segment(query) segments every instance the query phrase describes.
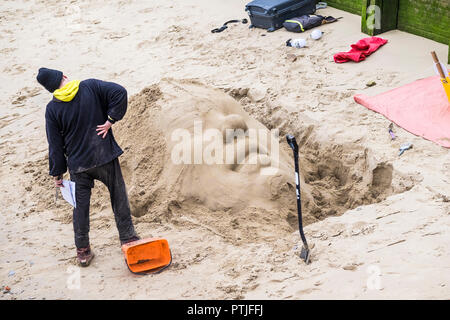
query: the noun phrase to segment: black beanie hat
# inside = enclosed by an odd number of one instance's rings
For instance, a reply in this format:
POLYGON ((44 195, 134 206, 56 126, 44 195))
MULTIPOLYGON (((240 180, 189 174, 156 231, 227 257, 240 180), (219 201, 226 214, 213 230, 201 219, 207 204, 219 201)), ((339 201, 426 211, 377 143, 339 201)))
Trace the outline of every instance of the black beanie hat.
POLYGON ((50 92, 52 93, 60 87, 61 81, 63 77, 63 73, 61 71, 50 69, 44 68, 40 68, 37 77, 37 81, 43 86, 50 92))

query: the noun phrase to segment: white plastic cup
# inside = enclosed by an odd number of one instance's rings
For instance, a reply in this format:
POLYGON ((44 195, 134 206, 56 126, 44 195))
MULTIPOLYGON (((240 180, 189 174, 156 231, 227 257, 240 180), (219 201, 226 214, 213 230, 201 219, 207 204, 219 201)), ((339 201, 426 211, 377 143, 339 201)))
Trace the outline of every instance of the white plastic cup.
POLYGON ((323 34, 321 30, 317 29, 316 29, 311 32, 310 36, 312 39, 317 40, 321 38, 323 34))

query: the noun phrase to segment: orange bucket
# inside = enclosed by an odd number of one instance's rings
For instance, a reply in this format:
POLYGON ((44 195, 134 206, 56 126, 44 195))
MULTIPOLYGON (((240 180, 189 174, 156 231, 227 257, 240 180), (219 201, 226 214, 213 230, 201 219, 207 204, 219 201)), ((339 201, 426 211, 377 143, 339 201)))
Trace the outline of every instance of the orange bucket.
POLYGON ((171 252, 167 240, 160 238, 149 238, 135 241, 123 245, 122 250, 124 254, 126 263, 129 269, 133 273, 143 274, 154 273, 158 273, 162 271, 170 265, 172 260, 171 252))

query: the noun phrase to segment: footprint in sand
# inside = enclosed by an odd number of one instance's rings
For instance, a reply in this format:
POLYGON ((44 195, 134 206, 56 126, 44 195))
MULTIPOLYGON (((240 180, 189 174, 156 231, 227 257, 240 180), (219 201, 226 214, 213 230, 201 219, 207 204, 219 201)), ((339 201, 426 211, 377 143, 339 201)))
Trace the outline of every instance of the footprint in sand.
POLYGON ((20 115, 21 114, 15 113, 14 114, 8 115, 1 117, 0 118, 0 129, 4 128, 12 122, 16 120, 20 115))
POLYGON ((153 41, 147 40, 145 40, 137 44, 137 48, 140 49, 141 49, 151 46, 152 42, 153 41))
POLYGON ((16 64, 11 67, 4 68, 3 71, 4 73, 8 73, 14 75, 18 75, 26 71, 26 70, 23 66, 16 64))
POLYGON ((119 72, 114 72, 109 74, 110 77, 114 78, 122 76, 127 73, 129 73, 129 71, 130 70, 127 69, 123 70, 119 72))
POLYGON ((296 295, 300 295, 299 296, 312 293, 313 292, 318 290, 320 289, 314 288, 305 288, 307 289, 300 290, 296 292, 296 295))
POLYGON ((41 90, 40 88, 36 87, 32 88, 28 87, 23 87, 20 91, 16 93, 12 99, 12 104, 18 107, 24 106, 26 101, 28 98, 36 96, 40 94, 41 90))
POLYGON ((5 48, 1 50, 0 49, 0 54, 4 54, 6 55, 11 53, 17 50, 17 48, 5 48))
POLYGON ((149 7, 138 11, 139 13, 143 13, 144 14, 152 12, 154 9, 155 8, 149 7))
POLYGON ((111 32, 107 33, 104 35, 104 39, 113 40, 120 39, 126 37, 130 35, 131 34, 125 31, 120 31, 122 32, 111 32))

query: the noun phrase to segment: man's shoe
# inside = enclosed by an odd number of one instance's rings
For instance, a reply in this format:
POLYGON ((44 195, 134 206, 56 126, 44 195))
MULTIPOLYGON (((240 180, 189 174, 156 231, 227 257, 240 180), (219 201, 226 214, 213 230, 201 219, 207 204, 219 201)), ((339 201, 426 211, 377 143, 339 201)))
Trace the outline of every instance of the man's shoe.
POLYGON ((83 267, 85 267, 89 266, 90 263, 94 257, 94 253, 91 250, 90 246, 89 246, 85 248, 77 248, 77 256, 79 264, 83 267))
POLYGON ((140 237, 138 236, 134 236, 124 241, 121 241, 121 246, 123 246, 125 244, 135 241, 140 240, 140 237))

